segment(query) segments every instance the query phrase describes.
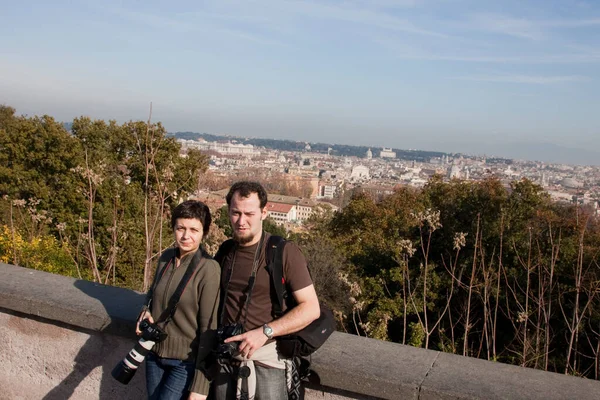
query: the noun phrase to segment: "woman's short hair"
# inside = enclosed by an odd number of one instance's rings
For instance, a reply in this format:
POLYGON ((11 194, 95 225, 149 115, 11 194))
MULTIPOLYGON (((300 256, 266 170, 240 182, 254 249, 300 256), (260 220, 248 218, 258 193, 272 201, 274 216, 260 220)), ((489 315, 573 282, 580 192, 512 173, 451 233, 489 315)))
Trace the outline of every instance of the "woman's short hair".
POLYGON ((187 200, 175 207, 172 213, 171 220, 171 228, 174 229, 176 224, 177 219, 197 219, 201 222, 203 229, 203 237, 208 234, 212 218, 208 206, 202 202, 197 200, 187 200))

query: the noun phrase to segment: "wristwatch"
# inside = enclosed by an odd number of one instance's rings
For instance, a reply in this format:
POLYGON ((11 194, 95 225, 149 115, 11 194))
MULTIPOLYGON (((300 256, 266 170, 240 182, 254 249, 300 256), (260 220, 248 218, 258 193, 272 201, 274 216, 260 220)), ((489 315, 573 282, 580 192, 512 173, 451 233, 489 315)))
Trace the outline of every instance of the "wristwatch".
POLYGON ((269 339, 273 339, 273 330, 268 324, 264 324, 263 327, 263 332, 267 337, 269 339))

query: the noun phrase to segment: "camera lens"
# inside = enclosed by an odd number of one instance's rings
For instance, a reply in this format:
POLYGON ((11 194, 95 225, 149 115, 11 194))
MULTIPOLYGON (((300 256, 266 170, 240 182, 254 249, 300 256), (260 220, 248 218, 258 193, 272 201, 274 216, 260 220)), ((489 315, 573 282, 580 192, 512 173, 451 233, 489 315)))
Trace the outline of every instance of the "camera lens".
POLYGON ((238 376, 242 378, 246 378, 250 376, 251 372, 249 367, 247 366, 241 366, 239 369, 238 376))
POLYGON ((147 341, 142 338, 138 342, 122 361, 119 362, 111 372, 112 376, 118 381, 124 384, 128 384, 135 374, 139 366, 142 362, 155 343, 152 341, 147 341))

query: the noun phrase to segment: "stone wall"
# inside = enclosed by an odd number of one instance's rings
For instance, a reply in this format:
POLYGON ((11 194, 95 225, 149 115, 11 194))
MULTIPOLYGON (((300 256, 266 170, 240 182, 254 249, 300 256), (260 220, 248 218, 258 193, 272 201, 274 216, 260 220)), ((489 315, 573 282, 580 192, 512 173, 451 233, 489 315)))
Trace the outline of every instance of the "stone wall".
MULTIPOLYGON (((0 264, 0 399, 139 399, 145 397, 143 368, 127 387, 115 381, 110 374, 115 364, 122 359, 135 343, 134 322, 143 300, 143 295, 132 291, 64 277, 5 264, 0 264)), ((561 399, 600 399, 600 382, 416 348, 336 332, 322 348, 312 356, 315 382, 311 383, 307 392, 307 399, 561 399)))
POLYGON ((0 341, 0 399, 43 399, 48 400, 81 399, 143 399, 145 395, 143 368, 127 387, 112 378, 110 372, 117 363, 132 348, 132 341, 119 336, 93 331, 85 331, 71 327, 31 318, 27 315, 0 313, 0 337, 7 339, 0 341))

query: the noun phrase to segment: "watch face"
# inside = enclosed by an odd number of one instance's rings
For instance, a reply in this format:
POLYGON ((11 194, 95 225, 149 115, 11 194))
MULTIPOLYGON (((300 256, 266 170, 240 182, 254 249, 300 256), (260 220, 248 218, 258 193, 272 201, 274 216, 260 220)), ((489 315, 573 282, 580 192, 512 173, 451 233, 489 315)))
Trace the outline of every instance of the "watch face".
POLYGON ((265 324, 263 327, 263 331, 264 333, 269 339, 272 338, 273 330, 271 327, 265 324))

